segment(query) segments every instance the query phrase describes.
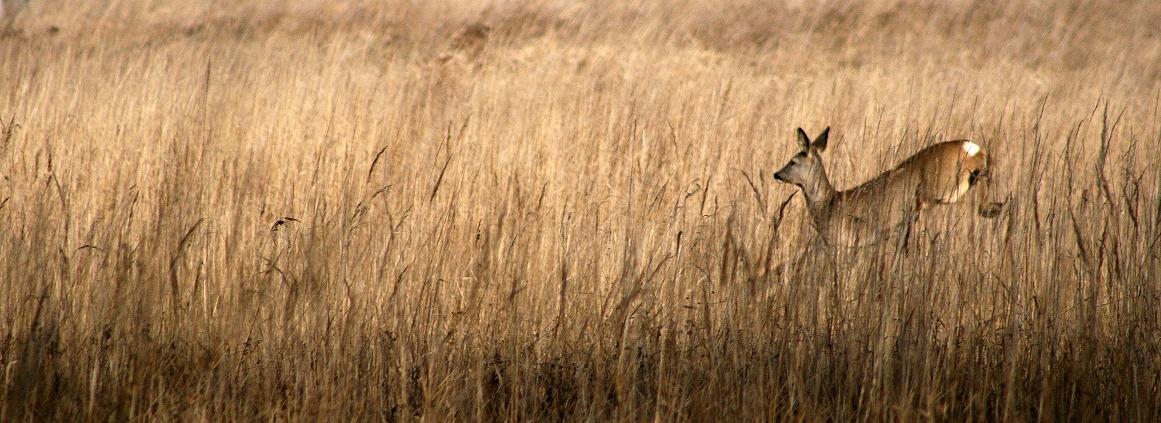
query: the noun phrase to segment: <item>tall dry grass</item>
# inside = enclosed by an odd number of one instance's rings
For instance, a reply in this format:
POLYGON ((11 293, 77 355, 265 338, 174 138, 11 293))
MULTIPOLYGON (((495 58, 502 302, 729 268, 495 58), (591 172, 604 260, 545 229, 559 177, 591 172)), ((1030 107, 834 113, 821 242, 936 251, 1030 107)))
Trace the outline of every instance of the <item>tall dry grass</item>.
POLYGON ((9 1, 0 28, 0 276, 0 421, 689 420, 1134 420, 1161 420, 1160 219, 1161 6, 1151 1, 1086 2, 908 1, 767 3, 755 1, 523 2, 207 2, 9 1), (794 127, 815 131, 834 127, 826 162, 837 187, 854 186, 929 143, 949 138, 972 138, 997 157, 996 191, 1010 200, 1002 217, 979 221, 968 207, 945 207, 925 216, 906 253, 880 248, 778 272, 812 237, 801 200, 768 176, 794 152, 794 127))

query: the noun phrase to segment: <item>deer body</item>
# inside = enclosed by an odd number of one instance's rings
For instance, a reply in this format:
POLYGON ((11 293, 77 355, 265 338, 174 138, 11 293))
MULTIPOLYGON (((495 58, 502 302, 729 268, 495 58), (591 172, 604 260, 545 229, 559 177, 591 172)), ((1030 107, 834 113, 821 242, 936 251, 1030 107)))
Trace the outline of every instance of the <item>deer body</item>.
MULTIPOLYGON (((888 238, 902 229, 907 229, 922 210, 933 205, 955 203, 965 198, 972 189, 981 182, 986 182, 991 167, 987 153, 977 144, 964 140, 942 142, 923 149, 895 167, 860 185, 844 191, 836 191, 827 176, 819 154, 825 150, 829 127, 812 143, 802 130, 798 130, 799 140, 804 149, 774 175, 775 179, 799 186, 804 193, 815 228, 826 244, 833 246, 856 247, 873 244, 888 238)), ((1001 207, 997 202, 980 206, 979 213, 986 217, 993 217, 1001 207)), ((986 189, 976 189, 982 194, 986 189)))

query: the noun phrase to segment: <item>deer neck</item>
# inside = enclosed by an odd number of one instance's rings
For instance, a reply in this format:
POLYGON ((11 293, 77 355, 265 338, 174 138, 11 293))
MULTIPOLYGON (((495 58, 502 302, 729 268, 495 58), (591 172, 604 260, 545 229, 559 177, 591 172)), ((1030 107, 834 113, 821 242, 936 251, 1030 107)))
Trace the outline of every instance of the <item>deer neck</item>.
POLYGON ((801 186, 803 192, 809 209, 816 222, 820 222, 826 220, 830 211, 830 205, 836 193, 824 169, 820 169, 818 177, 812 181, 806 183, 801 186))

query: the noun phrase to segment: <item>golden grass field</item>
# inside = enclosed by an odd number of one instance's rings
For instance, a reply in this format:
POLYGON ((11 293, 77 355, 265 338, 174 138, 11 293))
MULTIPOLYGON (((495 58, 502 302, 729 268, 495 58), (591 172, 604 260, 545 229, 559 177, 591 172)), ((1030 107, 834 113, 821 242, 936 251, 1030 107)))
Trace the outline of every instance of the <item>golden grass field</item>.
POLYGON ((863 2, 663 1, 287 1, 283 2, 6 0, 0 46, 0 421, 1030 421, 1161 421, 1161 193, 1161 3, 1147 0, 1025 2, 882 0, 863 2), (814 235, 800 194, 769 176, 797 151, 794 128, 813 134, 832 127, 825 162, 838 189, 855 186, 928 144, 947 139, 971 138, 995 157, 994 194, 1008 201, 999 218, 982 220, 967 206, 944 206, 924 215, 906 250, 885 247, 792 265, 814 235))

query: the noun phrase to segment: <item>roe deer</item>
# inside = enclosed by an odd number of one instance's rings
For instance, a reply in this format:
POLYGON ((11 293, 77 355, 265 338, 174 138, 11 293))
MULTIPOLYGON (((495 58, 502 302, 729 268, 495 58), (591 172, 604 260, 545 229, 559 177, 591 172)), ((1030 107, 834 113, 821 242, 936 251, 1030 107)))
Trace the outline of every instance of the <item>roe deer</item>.
POLYGON ((976 191, 979 215, 989 218, 996 216, 1002 207, 1001 203, 985 201, 991 163, 987 154, 979 145, 967 140, 948 141, 932 145, 918 152, 895 167, 856 187, 842 191, 836 191, 828 178, 819 154, 826 149, 829 131, 829 126, 812 142, 801 128, 796 129, 802 150, 773 175, 776 180, 797 185, 803 191, 812 220, 822 242, 831 247, 858 247, 873 244, 891 237, 894 231, 902 232, 901 244, 905 244, 911 225, 921 210, 933 205, 954 203, 964 198, 972 188, 983 183, 976 191))

